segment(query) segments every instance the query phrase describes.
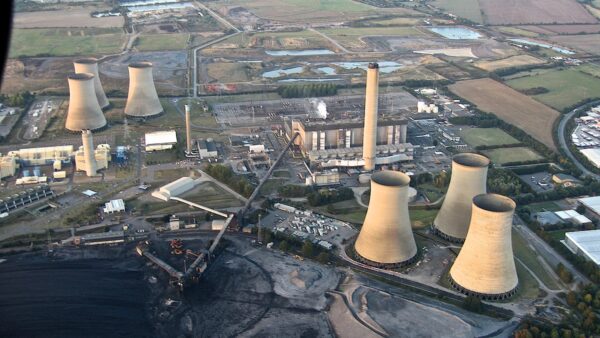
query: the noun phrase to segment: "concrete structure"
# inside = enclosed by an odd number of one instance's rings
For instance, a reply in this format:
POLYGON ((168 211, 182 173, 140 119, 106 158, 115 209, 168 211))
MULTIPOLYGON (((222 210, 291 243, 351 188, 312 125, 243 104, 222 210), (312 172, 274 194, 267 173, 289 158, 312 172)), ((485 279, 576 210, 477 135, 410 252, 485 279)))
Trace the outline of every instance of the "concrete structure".
POLYGON ((439 235, 444 238, 451 241, 460 242, 464 241, 467 235, 471 218, 471 209, 473 196, 486 193, 486 184, 489 159, 481 155, 470 153, 463 153, 454 156, 452 163, 452 171, 450 183, 441 208, 436 217, 433 224, 434 231, 439 235))
POLYGON ((83 152, 84 164, 84 170, 87 176, 95 176, 97 173, 97 166, 95 158, 94 153, 93 137, 91 131, 85 129, 82 133, 83 152))
MULTIPOLYGON (((364 166, 365 160, 361 158, 362 150, 361 146, 356 148, 348 148, 321 150, 312 151, 307 154, 310 161, 318 163, 322 168, 351 167, 357 168, 364 166)), ((404 144, 382 145, 376 147, 376 154, 375 163, 378 165, 389 165, 400 162, 409 162, 413 160, 414 149, 412 144, 408 143, 404 144)))
POLYGON ((185 105, 185 115, 186 135, 186 153, 191 155, 192 151, 192 145, 191 132, 190 111, 190 107, 189 105, 185 105))
POLYGON ((105 203, 105 207, 103 209, 104 213, 109 214, 111 214, 125 211, 125 205, 123 199, 118 199, 114 200, 110 200, 109 202, 105 203))
POLYGON ((73 154, 74 148, 72 145, 60 146, 34 148, 28 148, 11 151, 6 156, 12 157, 26 165, 43 165, 52 164, 56 161, 68 162, 73 154))
POLYGON ((559 211, 555 213, 557 217, 559 217, 562 221, 569 222, 575 225, 583 226, 587 225, 592 224, 592 221, 585 216, 580 214, 575 210, 565 210, 563 211, 559 211))
POLYGON ((570 250, 575 254, 581 256, 590 261, 594 262, 598 266, 600 266, 600 230, 588 230, 590 231, 569 232, 565 233, 565 240, 561 242, 570 250))
POLYGON ((507 298, 515 294, 518 284, 518 279, 513 254, 511 237, 512 219, 516 205, 514 201, 507 197, 495 194, 482 194, 474 197, 472 201, 472 212, 468 235, 460 252, 450 270, 450 278, 454 287, 463 293, 479 297, 488 300, 498 300, 507 298))
POLYGON ((420 113, 430 113, 437 114, 439 111, 438 107, 434 104, 427 104, 423 101, 418 101, 417 104, 417 112, 420 113))
POLYGON ((153 192, 152 191, 152 196, 165 201, 169 201, 171 198, 176 197, 194 188, 196 183, 192 178, 188 177, 183 177, 166 185, 153 192))
POLYGON ((104 91, 99 77, 98 66, 98 60, 94 58, 82 58, 74 61, 74 65, 75 73, 90 73, 94 75, 94 87, 96 96, 99 104, 102 109, 107 108, 110 104, 106 96, 104 91))
POLYGON ((13 176, 16 172, 17 168, 17 164, 15 158, 16 157, 8 156, 2 156, 4 157, 0 157, 0 179, 6 177, 13 176))
POLYGON ((94 83, 94 75, 90 73, 78 73, 68 75, 70 95, 69 104, 65 128, 72 131, 95 130, 105 127, 107 122, 97 98, 94 83))
POLYGON ((177 136, 175 130, 171 130, 169 131, 161 131, 146 133, 145 136, 145 150, 149 152, 155 151, 172 149, 177 142, 177 136))
POLYGON ((201 159, 210 158, 216 158, 218 157, 218 153, 214 140, 211 138, 209 138, 205 140, 200 138, 197 142, 198 149, 199 151, 199 155, 201 159))
POLYGON ((406 174, 394 171, 381 171, 373 174, 371 178, 371 194, 368 211, 365 220, 355 244, 355 250, 358 258, 367 264, 379 267, 397 267, 411 263, 417 253, 417 248, 412 231, 408 208, 408 191, 410 179, 406 174))
POLYGON ((377 138, 378 95, 379 79, 379 67, 377 63, 369 63, 367 71, 365 102, 365 117, 364 124, 363 147, 363 158, 365 162, 364 166, 364 170, 371 171, 375 169, 375 162, 377 138))
POLYGON ((335 185, 340 184, 340 172, 336 169, 331 170, 327 170, 320 172, 313 172, 311 176, 307 177, 304 184, 311 186, 311 185, 322 186, 335 185))
POLYGON ((163 109, 157 94, 153 79, 152 70, 152 63, 148 62, 137 62, 129 65, 129 75, 130 79, 128 97, 125 109, 124 110, 125 114, 133 117, 144 118, 154 116, 163 112, 163 109))
POLYGON ((23 207, 36 201, 40 200, 44 198, 53 196, 54 194, 48 185, 44 184, 39 186, 22 191, 13 195, 0 200, 0 213, 10 212, 16 209, 23 207))

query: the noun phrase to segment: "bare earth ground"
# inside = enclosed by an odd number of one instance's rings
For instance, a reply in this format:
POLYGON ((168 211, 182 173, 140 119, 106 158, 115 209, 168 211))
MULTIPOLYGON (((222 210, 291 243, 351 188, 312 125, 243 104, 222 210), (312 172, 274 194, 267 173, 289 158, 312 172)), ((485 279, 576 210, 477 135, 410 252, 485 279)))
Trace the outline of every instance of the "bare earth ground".
POLYGON ((527 30, 536 31, 535 29, 538 28, 540 29, 539 33, 546 34, 550 34, 554 33, 559 34, 579 34, 583 33, 587 34, 600 33, 600 25, 596 24, 584 25, 575 24, 573 25, 550 25, 528 26, 523 26, 521 27, 527 30))
POLYGON ((484 60, 476 62, 475 65, 476 66, 487 71, 493 71, 498 69, 514 67, 529 65, 540 64, 544 64, 545 61, 534 57, 529 55, 518 55, 503 59, 490 61, 488 60, 484 60))
POLYGON ((586 35, 581 35, 559 36, 552 37, 551 40, 555 42, 571 48, 597 55, 600 55, 600 34, 590 34, 586 35))
POLYGON ((461 81, 449 86, 451 91, 474 104, 483 111, 489 112, 494 114, 505 121, 523 130, 530 135, 550 148, 556 150, 552 135, 554 121, 559 117, 560 113, 525 95, 518 92, 503 84, 488 78, 461 81))
POLYGON ((123 26, 124 20, 122 16, 114 17, 92 18, 89 13, 97 8, 67 7, 61 10, 52 11, 20 12, 15 14, 13 20, 13 28, 22 28, 77 27, 119 27, 123 26))
POLYGON ((559 23, 597 23, 598 21, 580 4, 574 0, 506 0, 502 1, 494 0, 479 0, 480 7, 484 15, 484 21, 489 24, 494 25, 514 24, 559 23))

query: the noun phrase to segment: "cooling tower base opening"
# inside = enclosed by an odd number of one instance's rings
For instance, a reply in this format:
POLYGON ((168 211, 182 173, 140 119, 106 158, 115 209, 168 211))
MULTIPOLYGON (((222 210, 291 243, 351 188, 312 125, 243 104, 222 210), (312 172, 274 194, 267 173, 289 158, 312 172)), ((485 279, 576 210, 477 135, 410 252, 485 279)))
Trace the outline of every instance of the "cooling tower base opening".
POLYGON ((373 267, 382 269, 391 270, 400 268, 404 268, 413 264, 418 260, 419 256, 419 251, 411 258, 407 260, 401 262, 393 263, 383 263, 377 262, 367 259, 363 257, 358 253, 356 251, 352 243, 350 250, 349 250, 352 258, 359 262, 373 267))
POLYGON ((101 108, 103 112, 105 112, 113 108, 114 105, 110 102, 106 105, 107 106, 101 107, 101 108))
POLYGON ((518 285, 510 291, 498 294, 485 294, 472 291, 463 287, 456 282, 454 280, 450 274, 448 274, 448 278, 453 288, 463 294, 468 296, 472 296, 482 299, 480 300, 493 301, 499 301, 506 300, 513 297, 517 293, 518 289, 518 285))
POLYGON ((126 113, 125 112, 125 116, 129 119, 131 119, 137 121, 144 121, 160 117, 164 115, 165 114, 164 110, 156 114, 144 116, 130 115, 126 113))
POLYGON ((454 243, 460 244, 464 243, 465 239, 458 238, 451 236, 448 235, 444 233, 440 230, 435 227, 435 225, 432 225, 431 229, 432 233, 438 237, 443 239, 449 242, 454 243))
MULTIPOLYGON (((103 126, 99 128, 94 129, 90 130, 95 133, 98 132, 100 132, 106 130, 111 126, 108 123, 103 126)), ((70 134, 75 134, 80 135, 82 131, 83 130, 72 130, 67 128, 63 129, 68 132, 70 134)))

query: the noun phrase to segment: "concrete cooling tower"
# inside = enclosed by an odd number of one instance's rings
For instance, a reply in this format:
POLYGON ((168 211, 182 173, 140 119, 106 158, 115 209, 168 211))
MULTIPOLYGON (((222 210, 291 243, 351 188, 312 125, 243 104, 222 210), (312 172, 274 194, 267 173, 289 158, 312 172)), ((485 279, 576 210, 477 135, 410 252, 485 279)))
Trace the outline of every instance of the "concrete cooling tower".
POLYGON ((489 300, 498 300, 507 298, 515 294, 518 284, 518 279, 512 250, 511 235, 512 220, 516 205, 514 201, 507 197, 495 194, 482 194, 473 198, 472 205, 472 215, 468 234, 464 244, 450 271, 450 278, 453 286, 463 293, 489 300))
POLYGON ((76 73, 68 75, 68 79, 70 94, 70 98, 65 128, 72 131, 93 130, 100 129, 106 125, 106 120, 98 101, 94 87, 94 75, 90 73, 76 73))
POLYGON ((137 62, 129 65, 129 75, 130 79, 128 97, 124 111, 126 115, 142 118, 157 115, 163 112, 163 110, 156 91, 153 79, 152 70, 152 63, 148 62, 137 62))
POLYGON ((405 173, 391 171, 381 171, 373 174, 371 178, 371 193, 369 205, 365 220, 359 235, 355 243, 355 250, 360 260, 370 265, 389 268, 401 266, 411 263, 417 253, 417 248, 412 231, 409 217, 408 204, 408 191, 410 179, 405 173))
POLYGON ((451 178, 450 183, 441 208, 436 217, 433 224, 434 232, 448 240, 456 242, 463 242, 467 235, 471 216, 472 197, 486 192, 486 184, 489 159, 481 155, 470 153, 463 153, 453 156, 451 178))
POLYGON ((110 104, 106 96, 99 78, 98 67, 98 60, 94 58, 82 58, 74 61, 75 73, 90 73, 94 75, 94 87, 96 96, 98 100, 99 106, 103 109, 107 108, 110 104))
POLYGON ((371 171, 375 169, 377 133, 378 96, 379 67, 377 63, 369 63, 367 73, 365 103, 364 133, 363 142, 363 158, 365 162, 364 166, 364 170, 371 171))

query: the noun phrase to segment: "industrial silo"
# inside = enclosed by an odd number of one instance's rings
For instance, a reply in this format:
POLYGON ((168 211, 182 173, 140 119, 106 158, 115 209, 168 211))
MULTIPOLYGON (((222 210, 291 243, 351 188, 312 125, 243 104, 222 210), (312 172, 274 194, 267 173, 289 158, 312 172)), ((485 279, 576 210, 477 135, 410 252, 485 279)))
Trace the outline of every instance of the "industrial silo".
POLYGON ((417 254, 417 248, 411 228, 408 207, 408 191, 410 179, 405 173, 391 171, 381 171, 373 174, 371 178, 371 190, 369 206, 365 220, 355 244, 355 250, 359 259, 367 264, 380 267, 396 267, 410 263, 417 254))
POLYGON ((163 110, 154 85, 152 70, 152 63, 148 62, 137 62, 129 65, 129 75, 130 79, 128 97, 125 109, 124 110, 125 114, 134 117, 144 118, 160 114, 163 110))
POLYGON ((377 63, 369 63, 367 71, 365 102, 364 132, 363 147, 363 158, 365 162, 364 167, 365 170, 370 171, 374 170, 376 162, 377 123, 378 107, 379 67, 377 63))
POLYGON ((87 176, 95 176, 97 173, 97 163, 96 163, 94 147, 93 142, 93 137, 91 131, 85 129, 82 133, 83 154, 85 162, 84 169, 87 176))
POLYGON ((436 217, 433 224, 434 230, 438 235, 449 240, 457 242, 463 242, 467 235, 471 214, 472 197, 486 192, 486 184, 489 159, 481 155, 470 153, 463 153, 454 156, 452 163, 452 170, 450 183, 441 208, 436 217))
POLYGON ((453 286, 463 293, 480 297, 484 299, 495 300, 504 299, 513 295, 516 291, 518 284, 518 279, 512 249, 511 236, 512 220, 516 205, 514 201, 507 197, 495 194, 482 194, 472 198, 472 212, 469 231, 464 244, 450 271, 450 278, 453 286))
POLYGON ((90 73, 73 73, 68 76, 68 80, 70 93, 70 98, 65 128, 72 131, 93 130, 100 129, 106 125, 106 119, 98 102, 95 91, 94 84, 94 75, 90 73))
POLYGON ((96 96, 98 100, 99 106, 103 109, 107 108, 110 104, 106 96, 99 77, 98 66, 98 60, 94 58, 82 58, 74 61, 74 65, 75 73, 90 73, 94 75, 94 87, 96 96))

